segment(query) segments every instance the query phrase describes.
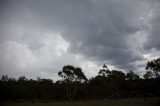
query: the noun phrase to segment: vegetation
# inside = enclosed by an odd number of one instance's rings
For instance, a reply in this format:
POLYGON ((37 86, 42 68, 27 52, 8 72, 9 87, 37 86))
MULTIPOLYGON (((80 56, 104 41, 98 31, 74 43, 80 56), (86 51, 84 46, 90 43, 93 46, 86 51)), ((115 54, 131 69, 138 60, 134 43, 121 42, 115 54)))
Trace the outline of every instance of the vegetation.
POLYGON ((72 101, 58 102, 46 102, 48 103, 44 102, 46 103, 42 102, 37 102, 33 103, 25 101, 26 102, 19 102, 13 103, 9 102, 11 103, 8 102, 3 104, 2 106, 159 106, 160 104, 158 101, 160 101, 160 99, 158 98, 148 98, 147 101, 145 101, 141 98, 134 98, 130 99, 119 99, 116 103, 112 100, 108 100, 106 101, 102 100, 82 101, 74 101, 70 102, 72 101))
POLYGON ((81 68, 70 65, 64 66, 61 71, 58 72, 58 74, 62 79, 55 82, 54 82, 50 79, 42 79, 38 77, 37 80, 32 79, 28 79, 24 76, 19 77, 18 79, 12 78, 10 78, 6 75, 2 76, 1 80, 0 81, 0 103, 6 101, 15 101, 13 102, 22 101, 31 101, 32 104, 36 101, 41 101, 45 102, 50 101, 77 101, 84 100, 82 101, 95 100, 102 100, 106 101, 110 100, 110 99, 115 101, 113 102, 117 102, 117 98, 119 99, 126 98, 141 97, 145 100, 149 97, 159 97, 160 95, 160 72, 159 74, 160 68, 160 59, 156 59, 147 63, 146 69, 147 69, 146 73, 144 74, 144 78, 141 78, 136 74, 132 71, 131 71, 127 73, 126 74, 121 71, 115 70, 109 70, 107 66, 107 65, 104 64, 102 68, 98 73, 97 76, 89 79, 84 75, 81 68))

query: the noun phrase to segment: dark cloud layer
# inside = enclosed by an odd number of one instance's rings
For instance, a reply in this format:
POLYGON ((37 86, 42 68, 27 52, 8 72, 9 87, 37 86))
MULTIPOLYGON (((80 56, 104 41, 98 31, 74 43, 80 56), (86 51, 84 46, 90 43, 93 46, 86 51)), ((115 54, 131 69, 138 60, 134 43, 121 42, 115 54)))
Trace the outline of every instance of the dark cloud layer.
POLYGON ((127 0, 37 0, 7 0, 1 1, 0 12, 0 43, 3 43, 5 41, 14 41, 24 45, 27 44, 28 49, 32 51, 40 50, 44 45, 38 40, 40 36, 39 34, 41 30, 47 31, 49 30, 60 33, 64 40, 69 43, 69 54, 81 55, 85 57, 86 59, 96 61, 103 63, 105 62, 111 65, 121 69, 130 70, 130 69, 135 70, 142 68, 149 57, 145 57, 146 55, 152 57, 151 49, 155 48, 156 55, 153 56, 158 56, 157 51, 159 54, 160 44, 159 42, 160 38, 159 34, 160 32, 160 26, 159 28, 160 20, 160 2, 157 0, 150 1, 148 0, 133 0, 135 1, 127 0), (135 61, 137 63, 135 66, 135 61))

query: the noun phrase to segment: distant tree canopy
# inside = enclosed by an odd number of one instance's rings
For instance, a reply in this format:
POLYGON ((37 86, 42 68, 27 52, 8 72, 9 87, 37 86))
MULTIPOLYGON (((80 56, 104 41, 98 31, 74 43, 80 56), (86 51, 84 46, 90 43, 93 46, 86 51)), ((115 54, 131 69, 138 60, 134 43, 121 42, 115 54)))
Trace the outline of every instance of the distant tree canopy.
POLYGON ((146 72, 143 76, 144 79, 149 79, 153 78, 154 74, 153 76, 153 72, 149 71, 146 71, 146 72))
POLYGON ((125 74, 121 71, 116 70, 112 70, 111 73, 112 74, 108 77, 111 78, 113 80, 125 80, 125 74))
POLYGON ((63 78, 63 82, 65 82, 66 96, 68 100, 72 100, 75 95, 75 93, 78 91, 76 90, 78 85, 76 86, 74 85, 78 84, 74 82, 78 82, 81 83, 83 81, 87 81, 87 78, 82 71, 82 69, 78 67, 75 67, 71 65, 66 65, 68 66, 64 66, 61 72, 60 70, 58 73, 58 77, 59 76, 63 78))
POLYGON ((101 71, 98 72, 99 77, 100 76, 105 77, 109 79, 122 80, 120 79, 124 80, 125 79, 125 75, 122 71, 114 70, 110 71, 107 66, 107 65, 104 64, 102 67, 104 68, 99 70, 101 71))
POLYGON ((139 79, 139 76, 132 71, 128 72, 126 75, 126 79, 129 80, 135 80, 139 79))
POLYGON ((104 64, 102 67, 104 68, 99 70, 101 71, 98 72, 98 75, 105 77, 107 77, 111 75, 111 73, 107 66, 104 64))
POLYGON ((151 70, 149 71, 151 72, 147 71, 147 72, 145 76, 144 75, 145 79, 147 76, 148 78, 153 77, 153 76, 157 78, 160 77, 160 58, 153 60, 148 62, 146 68, 146 70, 151 70))
POLYGON ((10 78, 6 75, 3 75, 0 80, 0 102, 6 100, 11 100, 15 101, 20 100, 30 100, 32 101, 36 99, 37 100, 52 100, 56 101, 63 100, 82 100, 112 98, 126 98, 140 96, 160 96, 160 80, 159 76, 160 66, 160 59, 156 59, 156 60, 149 61, 146 66, 147 72, 143 75, 144 79, 143 79, 136 74, 132 70, 127 73, 117 70, 112 70, 108 69, 107 65, 104 64, 97 74, 97 76, 87 79, 81 68, 72 66, 73 65, 67 65, 62 68, 62 70, 58 72, 58 76, 62 78, 62 80, 57 80, 59 81, 54 82, 50 79, 42 79, 38 76, 36 80, 32 79, 28 79, 24 76, 22 76, 16 79, 14 78, 10 78))
POLYGON ((86 81, 87 79, 83 72, 82 73, 82 69, 78 67, 75 67, 71 65, 66 65, 68 66, 64 66, 61 72, 60 70, 58 73, 58 76, 62 77, 64 80, 72 82, 73 81, 77 81, 81 82, 82 81, 86 81))

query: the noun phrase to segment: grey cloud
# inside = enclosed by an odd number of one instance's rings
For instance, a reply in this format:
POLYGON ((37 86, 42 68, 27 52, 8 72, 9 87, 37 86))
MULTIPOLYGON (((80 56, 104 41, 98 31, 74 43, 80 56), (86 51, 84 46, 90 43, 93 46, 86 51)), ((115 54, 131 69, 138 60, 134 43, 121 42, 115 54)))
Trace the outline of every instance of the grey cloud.
POLYGON ((153 5, 151 6, 155 8, 150 10, 150 14, 152 18, 151 19, 149 33, 148 39, 145 46, 147 50, 148 49, 149 50, 153 48, 157 49, 159 52, 160 48, 160 42, 159 44, 160 35, 160 25, 159 27, 160 23, 160 3, 158 0, 155 4, 151 4, 153 5))
POLYGON ((41 30, 45 31, 52 30, 56 32, 60 32, 62 36, 66 41, 70 43, 69 53, 74 54, 79 54, 85 57, 90 60, 95 60, 100 62, 104 62, 106 61, 110 64, 122 69, 137 69, 141 66, 135 67, 132 63, 136 61, 144 61, 143 55, 148 49, 153 47, 158 48, 160 44, 158 34, 160 29, 159 24, 159 16, 158 11, 159 7, 155 7, 152 5, 157 4, 156 0, 152 2, 141 0, 130 1, 128 0, 53 0, 41 0, 37 1, 29 0, 24 1, 22 0, 16 0, 14 1, 3 2, 0 13, 2 14, 0 21, 0 42, 8 41, 9 40, 18 42, 22 44, 27 44, 29 49, 32 51, 36 51, 43 47, 43 45, 40 41, 39 37, 41 36, 41 30), (147 40, 144 44, 144 48, 137 46, 141 40, 136 35, 135 40, 131 38, 138 32, 145 32, 147 40), (152 10, 157 12, 151 16, 151 20, 147 12, 152 10), (20 32, 22 36, 18 36, 14 31, 16 30, 20 32), (142 20, 142 18, 147 19, 148 24, 142 20), (154 27, 149 30, 146 29, 151 27, 150 26, 154 27), (137 43, 136 48, 134 45, 137 43))

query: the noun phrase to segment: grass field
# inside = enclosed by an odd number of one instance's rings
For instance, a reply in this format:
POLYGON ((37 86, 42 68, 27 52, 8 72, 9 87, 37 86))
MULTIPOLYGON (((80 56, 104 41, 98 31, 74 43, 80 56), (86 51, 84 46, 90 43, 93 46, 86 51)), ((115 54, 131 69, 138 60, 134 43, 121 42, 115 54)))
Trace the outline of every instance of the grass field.
POLYGON ((148 98, 147 100, 143 100, 143 98, 134 98, 130 99, 118 99, 116 103, 115 102, 114 100, 103 100, 87 101, 80 101, 64 102, 46 102, 48 103, 37 102, 33 103, 29 102, 18 102, 16 103, 8 102, 1 104, 0 105, 3 106, 160 106, 160 98, 148 98))

